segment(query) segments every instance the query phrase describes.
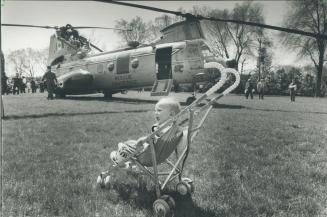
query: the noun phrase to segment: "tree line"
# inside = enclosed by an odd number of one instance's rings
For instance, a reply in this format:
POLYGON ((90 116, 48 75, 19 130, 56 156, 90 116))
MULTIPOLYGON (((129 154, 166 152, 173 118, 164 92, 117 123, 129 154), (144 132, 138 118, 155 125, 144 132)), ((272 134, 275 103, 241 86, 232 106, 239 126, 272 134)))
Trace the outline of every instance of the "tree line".
MULTIPOLYGON (((311 66, 306 66, 302 68, 291 66, 284 66, 270 71, 268 75, 264 78, 265 84, 265 94, 270 95, 289 95, 289 85, 294 78, 297 87, 297 95, 306 96, 315 96, 316 92, 316 87, 315 68, 311 66)), ((259 79, 259 75, 256 71, 256 73, 250 75, 244 74, 241 75, 241 81, 239 87, 233 92, 240 94, 244 93, 245 84, 250 76, 253 83, 255 87, 257 82, 259 79)), ((326 96, 327 92, 327 77, 324 75, 321 91, 321 96, 326 96)), ((324 68, 324 72, 327 73, 327 68, 324 68)))

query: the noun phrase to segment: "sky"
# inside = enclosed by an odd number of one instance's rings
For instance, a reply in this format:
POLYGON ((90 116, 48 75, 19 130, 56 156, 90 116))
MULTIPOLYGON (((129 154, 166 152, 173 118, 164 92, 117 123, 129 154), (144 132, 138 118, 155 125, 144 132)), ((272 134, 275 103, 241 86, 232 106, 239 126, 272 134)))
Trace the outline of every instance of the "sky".
MULTIPOLYGON (((135 8, 93 1, 14 1, 2 0, 1 13, 1 17, 2 23, 60 26, 64 25, 68 23, 74 26, 92 26, 115 27, 115 21, 121 19, 130 20, 136 16, 140 16, 145 21, 149 21, 163 14, 161 13, 135 8)), ((30 47, 37 49, 48 48, 50 36, 54 34, 54 30, 34 28, 1 27, 2 50, 5 54, 13 50, 30 47)), ((176 10, 181 7, 186 10, 190 9, 194 6, 209 6, 213 8, 232 10, 236 3, 242 3, 242 1, 133 1, 133 3, 156 7, 169 10, 176 10)), ((265 24, 282 26, 283 18, 287 11, 287 1, 257 1, 263 5, 264 9, 263 13, 265 18, 265 24)), ((82 35, 95 39, 98 46, 107 48, 105 50, 111 50, 116 48, 120 39, 113 30, 79 30, 82 35)), ((273 63, 284 65, 292 64, 296 62, 295 54, 286 49, 275 39, 274 48, 274 54, 273 63)), ((269 34, 274 38, 278 32, 269 30, 269 34)))

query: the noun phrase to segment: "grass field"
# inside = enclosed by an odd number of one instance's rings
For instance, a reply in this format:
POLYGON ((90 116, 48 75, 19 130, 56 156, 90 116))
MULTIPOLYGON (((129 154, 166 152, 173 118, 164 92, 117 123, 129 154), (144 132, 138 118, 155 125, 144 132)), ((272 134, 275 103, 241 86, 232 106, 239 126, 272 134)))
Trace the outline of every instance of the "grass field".
MULTIPOLYGON (((4 96, 5 118, 2 122, 3 161, 2 190, 3 201, 2 208, 2 217, 35 216, 45 217, 60 216, 64 217, 145 216, 153 216, 152 205, 155 198, 154 190, 150 184, 147 188, 138 188, 137 178, 130 176, 124 176, 113 190, 102 190, 95 188, 95 181, 98 174, 110 165, 109 153, 116 148, 117 143, 122 140, 137 138, 148 133, 153 122, 153 110, 155 101, 143 93, 132 92, 126 95, 118 95, 111 101, 104 100, 101 95, 82 96, 50 101, 46 101, 46 94, 28 94, 17 96, 4 96)), ((241 96, 232 95, 224 98, 215 106, 193 144, 187 163, 185 175, 193 179, 195 184, 195 191, 191 198, 178 196, 171 190, 167 191, 174 196, 177 206, 175 212, 176 217, 191 217, 236 216, 253 217, 257 216, 292 217, 306 216, 310 217, 327 216, 327 99, 318 99, 297 97, 295 103, 291 103, 288 97, 266 97, 264 101, 255 100, 246 100, 241 96)), ((177 94, 176 97, 181 100, 186 98, 186 94, 177 94)), ((147 181, 144 177, 138 181, 147 181)))

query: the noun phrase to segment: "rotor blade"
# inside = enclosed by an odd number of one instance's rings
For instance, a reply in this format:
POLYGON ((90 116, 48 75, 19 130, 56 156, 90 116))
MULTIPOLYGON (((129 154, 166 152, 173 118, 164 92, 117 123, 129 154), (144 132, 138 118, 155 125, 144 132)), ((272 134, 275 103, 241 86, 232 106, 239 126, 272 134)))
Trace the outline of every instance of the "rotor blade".
POLYGON ((102 50, 96 46, 91 43, 90 42, 90 46, 96 49, 101 52, 103 52, 103 50, 102 50))
POLYGON ((130 3, 120 1, 108 0, 94 0, 97 1, 105 3, 109 3, 121 5, 133 7, 149 10, 155 11, 158 12, 174 14, 174 15, 181 16, 182 13, 180 12, 167 10, 153 7, 141 5, 130 3))
POLYGON ((300 30, 281 27, 269 25, 258 23, 237 20, 223 19, 211 17, 205 17, 201 16, 197 15, 199 16, 195 16, 194 15, 195 19, 203 20, 216 21, 221 22, 234 23, 251 26, 264 28, 274 30, 280 31, 297 34, 313 37, 317 38, 318 37, 325 39, 327 39, 327 35, 323 34, 308 32, 300 30))
POLYGON ((244 21, 227 19, 223 19, 211 17, 205 17, 198 15, 196 16, 189 13, 184 13, 176 11, 172 11, 153 7, 141 5, 130 3, 120 1, 110 0, 94 0, 97 1, 107 3, 115 4, 133 7, 159 12, 173 14, 177 16, 181 16, 187 19, 207 20, 212 21, 224 22, 231 23, 235 23, 245 25, 258 27, 270 29, 280 31, 296 34, 317 38, 327 39, 327 35, 323 34, 308 32, 300 30, 281 27, 269 25, 258 23, 244 21))
POLYGON ((75 28, 75 26, 72 28, 77 29, 110 29, 114 30, 129 31, 133 31, 130 29, 122 29, 116 28, 102 27, 98 27, 84 26, 76 26, 75 28))
POLYGON ((58 27, 54 26, 42 26, 32 25, 16 24, 0 24, 3 26, 19 27, 29 27, 40 28, 51 29, 55 29, 58 27))

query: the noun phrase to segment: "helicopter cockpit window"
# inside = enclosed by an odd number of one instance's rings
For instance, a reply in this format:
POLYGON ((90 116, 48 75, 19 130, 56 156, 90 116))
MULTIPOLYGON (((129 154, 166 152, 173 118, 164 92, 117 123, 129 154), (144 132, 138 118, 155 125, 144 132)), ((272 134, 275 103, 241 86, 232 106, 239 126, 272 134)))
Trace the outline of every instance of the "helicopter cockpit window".
POLYGON ((134 68, 134 69, 138 67, 139 63, 139 60, 136 58, 131 61, 132 68, 134 68))
POLYGON ((111 73, 114 69, 114 63, 113 62, 109 62, 107 66, 108 69, 111 73))

